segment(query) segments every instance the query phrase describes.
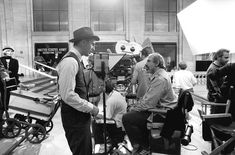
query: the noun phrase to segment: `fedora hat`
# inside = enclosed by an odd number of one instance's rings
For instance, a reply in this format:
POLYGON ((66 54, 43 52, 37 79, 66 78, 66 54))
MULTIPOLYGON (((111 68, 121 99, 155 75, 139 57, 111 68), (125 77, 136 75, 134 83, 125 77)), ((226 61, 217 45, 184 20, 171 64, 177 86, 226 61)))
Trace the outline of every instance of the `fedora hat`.
POLYGON ((81 28, 80 28, 76 30, 73 32, 73 37, 75 38, 68 40, 71 42, 72 42, 88 39, 93 39, 97 41, 98 41, 100 40, 98 36, 94 35, 94 34, 91 28, 89 27, 83 27, 81 28))
POLYGON ((6 46, 1 50, 4 51, 8 49, 12 50, 13 53, 14 51, 14 49, 13 48, 9 46, 6 46))

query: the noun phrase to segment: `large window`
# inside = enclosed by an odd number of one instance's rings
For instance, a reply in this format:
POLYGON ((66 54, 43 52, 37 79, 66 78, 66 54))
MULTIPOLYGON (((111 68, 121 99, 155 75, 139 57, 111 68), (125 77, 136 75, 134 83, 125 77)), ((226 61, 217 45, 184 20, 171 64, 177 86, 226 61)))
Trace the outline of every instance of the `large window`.
POLYGON ((34 31, 68 31, 68 0, 33 0, 33 7, 34 27, 34 31))
POLYGON ((94 31, 117 31, 121 32, 124 31, 124 1, 122 0, 91 0, 91 26, 94 31))
POLYGON ((176 19, 177 11, 177 0, 145 0, 145 31, 149 31, 164 32, 176 32, 177 30, 177 17, 176 19))

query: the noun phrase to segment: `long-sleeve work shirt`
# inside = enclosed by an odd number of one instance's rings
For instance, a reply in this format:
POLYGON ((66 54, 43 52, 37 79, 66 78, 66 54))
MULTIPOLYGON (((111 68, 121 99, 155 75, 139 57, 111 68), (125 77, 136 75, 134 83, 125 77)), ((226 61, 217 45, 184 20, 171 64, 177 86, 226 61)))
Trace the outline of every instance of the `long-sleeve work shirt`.
MULTIPOLYGON (((57 67, 57 71, 59 76, 58 82, 59 86, 59 94, 60 94, 62 99, 65 103, 69 105, 75 109, 82 112, 89 113, 91 112, 93 108, 93 104, 84 99, 83 99, 76 93, 75 93, 76 77, 77 72, 78 74, 79 67, 77 61, 72 57, 66 57, 59 63, 57 67)), ((73 52, 74 52, 81 61, 81 56, 79 52, 76 50, 74 49, 70 51, 73 52)))
POLYGON ((137 104, 134 108, 133 110, 141 111, 145 111, 152 108, 157 108, 161 109, 168 108, 172 109, 173 108, 177 105, 177 95, 175 94, 171 85, 171 81, 169 76, 165 70, 163 69, 159 69, 151 76, 150 80, 150 84, 147 91, 141 100, 139 100, 137 104))

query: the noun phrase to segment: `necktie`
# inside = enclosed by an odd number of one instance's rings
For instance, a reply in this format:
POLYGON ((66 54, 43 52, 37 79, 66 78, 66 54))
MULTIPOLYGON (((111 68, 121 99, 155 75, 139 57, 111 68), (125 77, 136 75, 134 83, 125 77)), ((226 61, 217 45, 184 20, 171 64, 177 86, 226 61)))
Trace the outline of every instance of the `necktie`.
POLYGON ((6 58, 7 66, 7 70, 9 70, 9 61, 11 60, 7 59, 6 58))

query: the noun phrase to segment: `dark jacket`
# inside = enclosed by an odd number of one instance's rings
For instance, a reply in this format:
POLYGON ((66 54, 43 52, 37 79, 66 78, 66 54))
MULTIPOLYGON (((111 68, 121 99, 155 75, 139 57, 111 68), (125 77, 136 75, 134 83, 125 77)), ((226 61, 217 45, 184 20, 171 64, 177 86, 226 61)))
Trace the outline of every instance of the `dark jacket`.
POLYGON ((234 121, 235 119, 235 89, 231 90, 231 95, 230 92, 230 86, 231 86, 235 87, 235 63, 228 63, 228 64, 224 66, 221 68, 217 69, 209 74, 207 75, 213 80, 215 80, 224 76, 226 76, 226 78, 220 89, 221 91, 222 96, 227 100, 227 99, 231 99, 231 103, 229 111, 231 114, 234 121))
POLYGON ((213 61, 209 67, 208 66, 206 77, 206 84, 208 92, 208 93, 207 97, 210 102, 217 102, 216 100, 220 101, 218 102, 223 102, 225 101, 221 98, 222 99, 217 98, 216 94, 220 94, 219 93, 220 88, 224 81, 224 77, 223 76, 215 80, 212 80, 208 75, 212 72, 213 72, 217 69, 221 68, 221 66, 219 66, 214 62, 213 61))
MULTIPOLYGON (((185 113, 184 112, 186 108, 188 112, 191 111, 194 105, 194 102, 190 92, 186 90, 179 93, 178 104, 176 108, 171 110, 168 110, 167 113, 166 118, 164 122, 164 125, 161 132, 161 136, 170 139, 174 132, 175 131, 181 131, 183 134, 185 130, 185 126, 187 122, 185 113)), ((184 134, 180 135, 182 136, 184 134)))
POLYGON ((0 58, 0 59, 2 62, 6 70, 7 69, 9 72, 10 70, 9 74, 10 78, 11 78, 15 77, 16 79, 17 84, 20 82, 19 79, 18 73, 19 69, 19 65, 18 60, 8 56, 4 56, 0 58), (7 65, 7 59, 11 60, 9 62, 9 68, 7 65))
POLYGON ((221 89, 221 91, 222 95, 226 97, 226 100, 229 96, 228 97, 229 91, 230 86, 235 86, 235 63, 229 63, 221 68, 215 70, 209 74, 208 75, 212 80, 216 80, 222 77, 226 76, 226 78, 222 85, 220 89, 221 89))

